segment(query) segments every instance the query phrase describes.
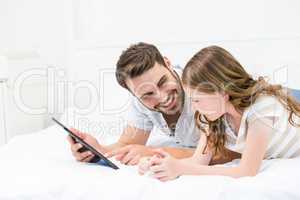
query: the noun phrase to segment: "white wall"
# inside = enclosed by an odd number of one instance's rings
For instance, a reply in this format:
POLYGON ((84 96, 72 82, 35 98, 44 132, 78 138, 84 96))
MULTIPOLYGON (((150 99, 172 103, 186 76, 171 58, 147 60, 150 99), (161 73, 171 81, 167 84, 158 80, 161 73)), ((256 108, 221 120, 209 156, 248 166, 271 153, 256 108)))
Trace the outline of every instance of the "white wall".
POLYGON ((76 52, 72 58, 74 72, 82 77, 86 74, 86 77, 93 77, 95 71, 100 68, 109 67, 113 68, 121 51, 130 44, 139 41, 154 42, 166 56, 170 57, 173 62, 183 65, 195 52, 208 45, 216 44, 223 46, 232 52, 250 72, 255 74, 272 75, 274 71, 284 66, 288 67, 290 84, 295 87, 300 86, 296 75, 299 67, 298 54, 300 46, 300 26, 298 26, 300 15, 298 11, 300 7, 300 1, 190 1, 131 1, 130 5, 125 1, 105 1, 92 0, 88 1, 74 1, 74 52, 76 52), (89 70, 79 67, 87 63, 89 70), (78 67, 74 67, 77 63, 78 67))
MULTIPOLYGON (((69 5, 72 1, 67 1, 53 0, 49 1, 29 0, 0 0, 0 54, 4 54, 8 57, 9 67, 9 106, 8 111, 9 117, 8 124, 11 137, 17 134, 26 133, 42 129, 45 125, 44 121, 47 114, 34 115, 23 111, 16 105, 13 94, 15 93, 14 82, 24 71, 28 71, 34 68, 45 69, 49 66, 54 66, 58 68, 66 68, 67 66, 70 42, 69 31, 71 26, 69 16, 69 5)), ((22 89, 22 98, 28 107, 37 108, 47 106, 47 103, 46 78, 32 77, 24 82, 22 89)))
MULTIPOLYGON (((16 54, 10 53, 11 57, 19 61, 11 61, 12 65, 11 71, 12 77, 24 70, 29 69, 33 66, 43 66, 52 65, 58 68, 66 70, 67 75, 70 80, 82 80, 89 81, 94 84, 100 97, 98 101, 106 111, 102 116, 111 120, 124 113, 112 112, 126 105, 128 94, 117 85, 113 73, 116 61, 122 50, 132 43, 144 41, 156 44, 165 56, 170 58, 173 63, 184 65, 189 58, 197 51, 206 46, 214 44, 220 45, 231 51, 250 72, 257 75, 269 75, 273 81, 283 83, 288 86, 300 88, 300 82, 297 76, 300 72, 300 64, 298 57, 300 50, 300 28, 299 24, 300 16, 300 2, 289 0, 284 1, 268 0, 236 1, 231 0, 223 1, 210 0, 202 1, 173 1, 169 0, 161 1, 156 0, 150 1, 135 0, 131 1, 73 0, 29 0, 25 1, 11 0, 2 0, 0 4, 0 18, 1 27, 0 49, 7 49, 16 54), (105 75, 104 79, 99 80, 100 74, 107 74, 107 70, 109 75, 105 75), (108 109, 112 115, 107 117, 108 109), (24 55, 31 59, 23 59, 24 55)), ((48 125, 48 114, 35 116, 21 113, 12 107, 15 124, 12 129, 12 134, 37 130, 48 125)), ((28 84, 28 89, 25 95, 32 104, 34 99, 36 106, 46 105, 47 95, 43 94, 47 87, 39 80, 37 85, 28 84)), ((87 91, 83 89, 76 92, 76 103, 84 107, 90 101, 87 91)))

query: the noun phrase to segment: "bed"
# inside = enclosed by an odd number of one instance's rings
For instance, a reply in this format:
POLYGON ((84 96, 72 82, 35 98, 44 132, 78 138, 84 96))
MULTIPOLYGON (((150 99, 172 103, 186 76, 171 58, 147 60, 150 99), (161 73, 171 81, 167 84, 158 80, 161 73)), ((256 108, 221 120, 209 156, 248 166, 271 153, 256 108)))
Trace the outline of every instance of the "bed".
MULTIPOLYGON (((226 199, 230 200, 237 199, 276 199, 280 200, 285 199, 300 199, 300 159, 293 159, 264 161, 259 174, 255 177, 247 177, 236 179, 228 177, 216 176, 183 176, 173 181, 164 183, 158 181, 147 176, 138 176, 136 168, 118 164, 122 168, 119 170, 114 170, 99 165, 76 162, 69 151, 69 146, 66 142, 66 132, 56 125, 53 125, 41 131, 27 135, 18 136, 14 138, 6 145, 0 148, 0 200, 41 199, 45 200, 56 199, 70 199, 74 200, 85 199, 127 200, 195 199, 197 198, 203 200, 226 199)), ((235 166, 240 160, 235 160, 224 166, 235 166)), ((111 137, 106 140, 101 139, 106 143, 112 142, 117 137, 111 137)), ((163 140, 157 136, 156 141, 163 140)), ((151 140, 155 143, 155 138, 151 140)))

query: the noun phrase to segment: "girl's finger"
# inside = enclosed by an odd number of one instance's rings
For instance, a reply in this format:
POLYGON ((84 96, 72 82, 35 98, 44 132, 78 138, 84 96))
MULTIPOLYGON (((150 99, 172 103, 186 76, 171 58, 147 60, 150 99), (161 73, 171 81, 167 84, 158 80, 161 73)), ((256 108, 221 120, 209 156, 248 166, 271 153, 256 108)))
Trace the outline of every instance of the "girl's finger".
POLYGON ((159 178, 158 180, 162 181, 160 182, 165 182, 169 180, 170 180, 169 177, 166 176, 166 177, 159 178))
POLYGON ((152 156, 150 160, 150 165, 160 165, 162 163, 162 159, 156 156, 152 156))
POLYGON ((163 171, 164 171, 164 167, 161 165, 154 165, 156 166, 151 166, 150 169, 152 172, 157 173, 163 171))
POLYGON ((146 172, 146 170, 139 168, 138 171, 139 175, 144 175, 146 172))
POLYGON ((165 171, 161 171, 161 172, 156 173, 152 176, 157 179, 163 178, 167 176, 167 173, 165 171))
POLYGON ((149 160, 150 162, 150 158, 144 158, 146 157, 142 158, 141 158, 139 162, 138 168, 139 174, 143 175, 145 173, 149 170, 150 165, 149 160))

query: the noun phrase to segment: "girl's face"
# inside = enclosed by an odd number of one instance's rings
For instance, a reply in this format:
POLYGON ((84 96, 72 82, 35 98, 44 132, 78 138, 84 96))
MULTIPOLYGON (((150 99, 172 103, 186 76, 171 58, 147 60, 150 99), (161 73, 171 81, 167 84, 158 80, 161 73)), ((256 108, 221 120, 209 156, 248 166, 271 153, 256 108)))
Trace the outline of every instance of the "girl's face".
POLYGON ((228 95, 219 93, 218 92, 214 93, 210 93, 210 94, 198 91, 197 90, 186 87, 185 86, 185 90, 190 99, 193 111, 198 111, 205 116, 208 120, 213 121, 217 120, 219 118, 226 113, 226 104, 228 101, 228 95))

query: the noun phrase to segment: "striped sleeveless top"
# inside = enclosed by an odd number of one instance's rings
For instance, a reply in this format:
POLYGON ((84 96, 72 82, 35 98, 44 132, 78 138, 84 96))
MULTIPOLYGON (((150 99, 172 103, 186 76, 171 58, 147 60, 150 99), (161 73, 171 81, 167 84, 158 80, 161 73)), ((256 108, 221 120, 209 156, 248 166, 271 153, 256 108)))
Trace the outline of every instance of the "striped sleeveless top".
MULTIPOLYGON (((238 132, 236 135, 230 127, 225 117, 224 122, 227 140, 225 147, 231 150, 239 153, 243 153, 246 143, 247 131, 247 127, 252 122, 256 120, 261 120, 273 129, 265 154, 263 159, 284 158, 292 158, 300 156, 300 127, 296 127, 292 125, 288 122, 289 115, 289 111, 284 107, 277 98, 273 96, 262 95, 256 99, 256 100, 251 106, 244 111, 241 121, 240 127, 238 132)), ((300 118, 295 116, 293 116, 294 121, 299 124, 300 118)))

